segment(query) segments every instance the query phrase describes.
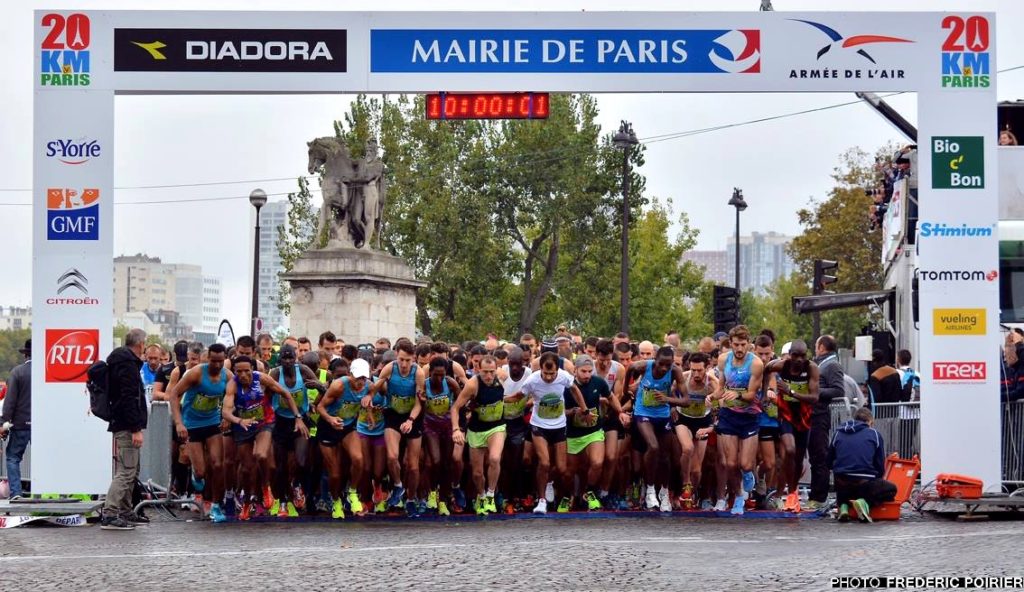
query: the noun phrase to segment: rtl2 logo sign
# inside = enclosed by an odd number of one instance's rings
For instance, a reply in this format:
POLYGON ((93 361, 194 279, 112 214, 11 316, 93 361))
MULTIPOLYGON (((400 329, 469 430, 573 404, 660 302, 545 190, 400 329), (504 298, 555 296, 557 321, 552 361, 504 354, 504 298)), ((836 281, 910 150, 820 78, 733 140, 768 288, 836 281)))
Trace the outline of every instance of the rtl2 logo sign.
POLYGON ((942 72, 941 82, 943 87, 956 88, 986 88, 990 86, 990 55, 988 51, 990 40, 990 27, 988 18, 976 15, 965 18, 955 15, 949 15, 942 20, 941 27, 949 32, 941 48, 942 72))
POLYGON ((40 85, 45 86, 88 86, 90 82, 90 21, 87 15, 77 13, 66 16, 58 13, 51 13, 43 16, 40 25, 48 30, 41 44, 40 85))
POLYGON ((98 360, 99 344, 99 331, 95 329, 45 329, 45 383, 86 383, 88 368, 98 360))
POLYGON ((985 362, 933 362, 933 380, 944 382, 982 382, 986 380, 987 376, 987 367, 985 362))

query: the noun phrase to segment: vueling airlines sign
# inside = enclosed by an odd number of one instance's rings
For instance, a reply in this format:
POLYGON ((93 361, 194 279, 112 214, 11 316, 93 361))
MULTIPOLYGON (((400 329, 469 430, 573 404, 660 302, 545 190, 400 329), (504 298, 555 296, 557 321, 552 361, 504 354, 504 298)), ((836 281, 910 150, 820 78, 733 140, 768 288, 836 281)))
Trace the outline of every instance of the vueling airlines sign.
POLYGON ((933 333, 938 336, 951 335, 959 336, 964 335, 986 335, 986 308, 935 308, 933 312, 933 333))

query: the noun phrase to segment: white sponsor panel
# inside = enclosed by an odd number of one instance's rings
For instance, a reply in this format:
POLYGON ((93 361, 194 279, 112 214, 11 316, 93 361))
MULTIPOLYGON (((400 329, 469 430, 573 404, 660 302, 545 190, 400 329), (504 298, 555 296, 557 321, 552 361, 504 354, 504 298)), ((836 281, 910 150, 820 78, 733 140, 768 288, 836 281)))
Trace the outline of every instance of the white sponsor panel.
POLYGON ((89 415, 89 400, 84 381, 88 365, 109 353, 112 340, 113 158, 113 92, 65 88, 36 91, 35 114, 33 212, 33 408, 47 411, 32 424, 33 490, 40 493, 105 493, 111 476, 111 437, 106 431, 107 424, 89 415))

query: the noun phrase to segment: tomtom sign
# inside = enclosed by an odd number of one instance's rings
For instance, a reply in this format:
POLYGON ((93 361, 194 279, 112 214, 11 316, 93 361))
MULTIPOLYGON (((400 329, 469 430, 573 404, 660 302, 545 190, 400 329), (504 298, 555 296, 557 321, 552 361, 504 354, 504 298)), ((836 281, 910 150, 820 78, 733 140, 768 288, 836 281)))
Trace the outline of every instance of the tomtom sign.
POLYGON ((86 382, 86 373, 89 367, 98 360, 99 340, 99 331, 95 329, 45 329, 45 382, 50 383, 86 382))

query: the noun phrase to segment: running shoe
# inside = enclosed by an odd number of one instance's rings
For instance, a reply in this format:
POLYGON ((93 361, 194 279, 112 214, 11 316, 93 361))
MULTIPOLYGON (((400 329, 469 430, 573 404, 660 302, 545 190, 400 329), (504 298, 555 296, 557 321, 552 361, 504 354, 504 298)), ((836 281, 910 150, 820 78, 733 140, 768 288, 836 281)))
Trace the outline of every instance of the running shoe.
POLYGON ((272 503, 269 507, 268 512, 270 516, 279 516, 281 509, 281 505, 280 500, 274 499, 272 503))
POLYGON ((484 495, 484 508, 487 513, 497 513, 497 505, 496 500, 494 495, 484 495))
POLYGON ((547 501, 545 498, 541 498, 537 503, 533 511, 534 514, 547 514, 547 501))
POLYGON ((800 500, 798 492, 791 492, 786 496, 784 505, 783 507, 784 511, 791 512, 800 512, 800 500))
POLYGON ((572 503, 570 497, 563 497, 560 502, 557 508, 557 513, 568 513, 572 508, 572 503))
POLYGON ((660 511, 663 512, 672 512, 672 507, 669 492, 667 488, 663 487, 659 493, 660 511))
POLYGON ((545 499, 550 503, 554 501, 555 497, 555 493, 553 483, 549 481, 546 486, 545 491, 545 499))
POLYGON ((353 514, 362 515, 365 511, 357 492, 353 489, 349 489, 347 496, 350 510, 353 514))
POLYGON ((295 518, 299 517, 298 512, 293 502, 288 501, 285 506, 285 513, 286 517, 291 518, 295 518))
POLYGON ((388 506, 394 508, 401 508, 406 491, 404 487, 400 486, 395 486, 391 491, 390 496, 387 501, 388 506))
POLYGON ((859 498, 851 502, 856 510, 860 521, 862 522, 871 523, 873 520, 870 514, 870 507, 866 500, 862 498, 859 498))
POLYGON ((617 498, 616 502, 617 504, 616 511, 628 511, 632 509, 629 503, 626 499, 622 498, 617 498))
POLYGON ((486 502, 483 496, 478 496, 474 499, 473 506, 474 510, 477 515, 482 516, 486 516, 487 512, 486 507, 486 502))
POLYGON ((422 499, 418 499, 420 500, 416 500, 417 506, 417 515, 423 515, 427 514, 428 510, 426 500, 422 499))
POLYGON ((522 501, 522 506, 525 510, 536 505, 536 501, 532 494, 528 494, 522 501))
POLYGON ((700 507, 701 511, 711 511, 714 507, 710 499, 706 499, 701 502, 700 507))
POLYGON ((727 502, 724 498, 720 498, 715 504, 712 509, 713 511, 718 512, 724 512, 728 510, 727 502))
POLYGON ((732 506, 731 513, 733 515, 743 515, 745 510, 746 496, 737 496, 734 501, 733 508, 732 506))
POLYGON ((325 513, 332 511, 332 503, 326 499, 321 498, 316 500, 315 511, 325 513))
POLYGON ((426 503, 426 507, 431 510, 438 510, 438 492, 436 489, 430 491, 428 495, 426 503))
POLYGON ((377 503, 374 507, 374 513, 387 513, 388 507, 386 501, 382 501, 377 503))
POLYGON ((263 504, 264 508, 270 508, 274 501, 274 497, 271 489, 269 486, 265 486, 263 490, 263 504))
POLYGON ((380 484, 376 483, 374 486, 372 497, 372 503, 377 504, 388 499, 387 495, 384 492, 380 484))
POLYGON ((849 512, 849 508, 848 504, 844 503, 840 505, 837 517, 838 522, 849 522, 851 518, 849 512))
POLYGON ((236 500, 236 496, 234 491, 227 491, 224 496, 223 503, 223 508, 226 516, 232 517, 236 515, 237 511, 236 500))
POLYGON ((652 486, 652 488, 647 489, 645 504, 647 510, 655 510, 659 508, 659 502, 657 497, 652 486))
POLYGON ((299 510, 304 510, 306 506, 306 498, 302 489, 299 485, 293 488, 293 499, 295 507, 299 510))
POLYGON ((212 502, 204 500, 202 504, 203 510, 204 515, 208 517, 210 514, 213 506, 212 502))
POLYGON ((597 498, 593 491, 587 491, 583 497, 587 504, 587 509, 590 511, 596 511, 601 510, 602 506, 601 502, 597 498))
POLYGON ((744 471, 742 475, 742 485, 743 491, 748 493, 753 490, 756 484, 756 481, 754 473, 750 471, 744 471))
POLYGON ((693 509, 695 500, 693 494, 693 488, 691 484, 685 484, 683 487, 679 500, 681 508, 685 510, 689 510, 693 509))
POLYGON ((341 499, 335 499, 332 505, 332 511, 331 513, 332 519, 344 519, 345 517, 342 501, 341 499))
POLYGON ((220 504, 212 504, 209 514, 211 521, 218 523, 225 522, 227 518, 220 504))
POLYGON ((191 481, 193 489, 196 493, 200 493, 204 491, 205 487, 205 479, 201 479, 197 478, 193 470, 191 473, 191 481))
POLYGON ((453 500, 456 511, 460 511, 464 510, 467 506, 467 499, 461 487, 453 488, 452 493, 453 500))
POLYGON ((507 515, 512 515, 516 513, 515 503, 511 500, 507 500, 503 507, 503 513, 507 515))
POLYGON ((755 489, 760 495, 764 496, 768 493, 766 480, 762 477, 759 477, 756 484, 755 489))
POLYGON ((817 512, 823 508, 825 504, 822 503, 815 500, 810 500, 803 504, 802 509, 805 511, 817 512))
POLYGON ((450 516, 450 513, 447 504, 443 501, 438 501, 438 516, 450 516))
POLYGON ((410 517, 414 517, 418 516, 418 506, 414 500, 408 500, 405 504, 405 508, 406 514, 410 517))
POLYGON ((243 503, 239 512, 238 516, 239 520, 244 521, 250 520, 252 511, 252 504, 243 503))

